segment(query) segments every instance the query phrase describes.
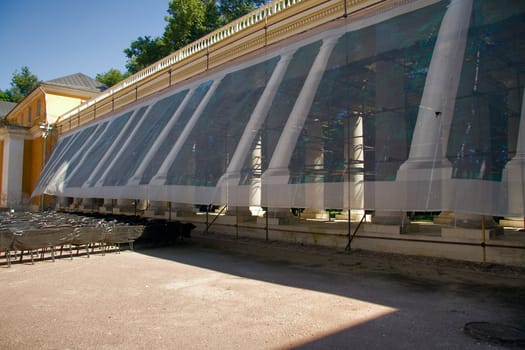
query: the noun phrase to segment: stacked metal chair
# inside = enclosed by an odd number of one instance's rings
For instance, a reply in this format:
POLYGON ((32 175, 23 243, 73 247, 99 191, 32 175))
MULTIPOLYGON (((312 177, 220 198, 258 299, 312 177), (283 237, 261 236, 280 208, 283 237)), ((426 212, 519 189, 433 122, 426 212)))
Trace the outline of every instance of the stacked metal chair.
POLYGON ((8 212, 0 216, 0 251, 5 254, 7 265, 11 265, 12 252, 17 258, 17 253, 20 252, 20 261, 24 260, 24 252, 29 251, 31 258, 31 263, 34 263, 34 251, 40 251, 40 258, 44 260, 46 252, 50 251, 50 257, 54 262, 56 249, 60 246, 60 257, 64 247, 69 248, 71 260, 73 256, 72 248, 76 247, 78 256, 80 247, 85 246, 87 258, 91 247, 93 253, 97 245, 104 253, 113 246, 120 253, 120 244, 127 243, 133 250, 133 242, 140 237, 144 230, 144 225, 130 225, 114 221, 109 222, 105 220, 65 213, 48 212, 44 213, 20 213, 8 212))
POLYGON ((12 249, 13 241, 13 235, 11 231, 7 228, 0 228, 0 252, 3 252, 5 256, 6 260, 8 266, 10 266, 11 261, 10 259, 11 255, 10 253, 12 249))
POLYGON ((131 250, 133 250, 133 242, 141 236, 144 231, 145 225, 131 225, 119 223, 114 221, 107 226, 107 230, 104 239, 104 243, 108 245, 112 245, 116 247, 118 252, 120 252, 120 244, 128 243, 131 250))

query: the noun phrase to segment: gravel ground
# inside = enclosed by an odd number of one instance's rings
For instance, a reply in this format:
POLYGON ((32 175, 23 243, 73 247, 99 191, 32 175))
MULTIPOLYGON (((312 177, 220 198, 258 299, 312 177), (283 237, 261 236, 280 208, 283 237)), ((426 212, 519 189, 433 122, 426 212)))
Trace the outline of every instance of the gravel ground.
POLYGON ((525 330, 525 269, 357 251, 341 252, 328 249, 210 235, 193 237, 192 242, 169 247, 138 246, 133 251, 66 258, 28 263, 0 266, 0 298, 2 305, 0 316, 0 349, 303 349, 504 349, 519 342, 501 344, 512 327, 525 330), (470 322, 486 322, 503 331, 497 339, 477 339, 465 332, 463 327, 470 322))

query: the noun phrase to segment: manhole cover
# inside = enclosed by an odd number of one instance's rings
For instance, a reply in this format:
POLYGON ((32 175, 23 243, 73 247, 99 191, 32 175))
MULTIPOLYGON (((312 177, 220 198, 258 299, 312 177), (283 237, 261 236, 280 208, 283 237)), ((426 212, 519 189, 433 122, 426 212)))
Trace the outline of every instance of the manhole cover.
POLYGON ((517 328, 512 326, 488 322, 470 322, 464 325, 464 332, 479 340, 481 340, 496 344, 506 345, 521 346, 519 347, 525 346, 525 330, 517 328))

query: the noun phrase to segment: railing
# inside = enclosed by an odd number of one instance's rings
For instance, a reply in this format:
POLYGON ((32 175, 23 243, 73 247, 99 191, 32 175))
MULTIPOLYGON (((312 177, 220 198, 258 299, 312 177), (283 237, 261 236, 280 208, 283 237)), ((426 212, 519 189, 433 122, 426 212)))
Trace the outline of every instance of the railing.
MULTIPOLYGON (((375 4, 385 2, 385 0, 275 0, 184 47, 115 85, 95 98, 90 100, 59 117, 56 128, 60 134, 107 114, 146 96, 210 69, 266 46, 288 38, 293 35, 307 30, 375 4)), ((401 0, 394 0, 390 2, 398 2, 401 0)))

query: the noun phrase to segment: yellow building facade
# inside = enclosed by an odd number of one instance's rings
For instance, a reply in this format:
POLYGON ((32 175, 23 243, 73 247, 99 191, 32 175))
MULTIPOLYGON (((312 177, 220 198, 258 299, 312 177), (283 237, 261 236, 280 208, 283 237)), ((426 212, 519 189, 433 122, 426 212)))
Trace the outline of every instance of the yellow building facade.
POLYGON ((38 180, 39 175, 57 139, 57 134, 53 128, 58 117, 68 111, 97 96, 105 88, 103 84, 81 73, 77 73, 42 83, 20 102, 6 115, 4 124, 0 130, 0 164, 1 168, 0 177, 0 208, 44 208, 51 198, 38 197, 30 199, 32 193, 38 180))

